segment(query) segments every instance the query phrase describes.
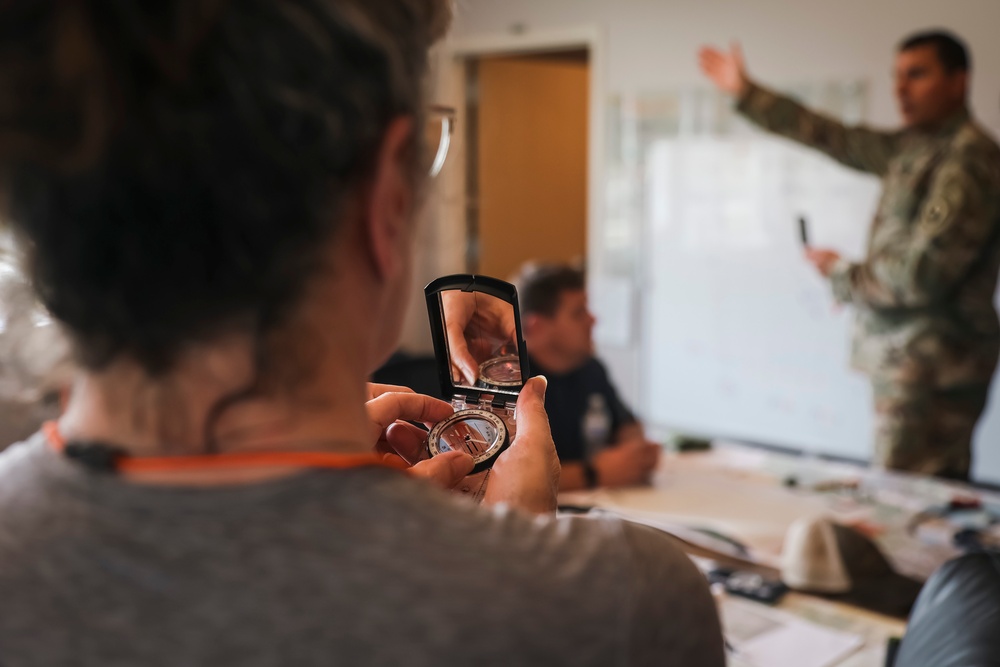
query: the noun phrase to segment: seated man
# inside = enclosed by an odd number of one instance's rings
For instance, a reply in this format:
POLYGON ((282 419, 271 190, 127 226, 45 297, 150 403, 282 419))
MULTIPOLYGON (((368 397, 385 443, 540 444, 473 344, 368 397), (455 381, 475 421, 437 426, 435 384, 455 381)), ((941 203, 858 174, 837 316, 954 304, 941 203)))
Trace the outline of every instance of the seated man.
POLYGON ((661 447, 645 439, 642 425, 619 398, 604 366, 594 355, 592 332, 595 319, 588 309, 584 275, 581 271, 565 266, 528 267, 518 280, 519 298, 525 342, 529 351, 532 375, 545 375, 549 383, 545 402, 556 447, 562 466, 560 490, 567 491, 597 486, 618 487, 648 483, 658 461, 661 447))
POLYGON ((426 146, 428 107, 423 92, 429 48, 449 24, 448 0, 165 0, 158 2, 16 0, 0 4, 1 214, 24 241, 34 290, 69 338, 79 367, 60 420, 0 454, 0 660, 11 666, 188 666, 675 665, 717 667, 724 663, 721 632, 707 583, 668 535, 611 518, 555 517, 559 467, 544 411, 545 379, 530 379, 517 400, 517 435, 493 466, 481 506, 450 493, 474 468, 470 455, 456 451, 425 459, 425 431, 408 422, 435 423, 454 414, 450 404, 395 387, 366 386, 365 379, 396 347, 411 286, 416 209, 436 154, 426 146))

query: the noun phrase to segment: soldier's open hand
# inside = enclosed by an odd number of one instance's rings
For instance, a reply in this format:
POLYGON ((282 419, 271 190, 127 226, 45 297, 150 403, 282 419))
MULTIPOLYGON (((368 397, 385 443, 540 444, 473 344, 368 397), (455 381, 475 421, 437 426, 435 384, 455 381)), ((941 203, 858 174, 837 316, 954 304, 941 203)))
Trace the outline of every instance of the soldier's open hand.
POLYGON ((726 52, 709 46, 702 47, 699 52, 699 64, 702 71, 720 90, 737 97, 742 96, 749 84, 742 52, 739 44, 734 42, 731 46, 730 51, 726 52))

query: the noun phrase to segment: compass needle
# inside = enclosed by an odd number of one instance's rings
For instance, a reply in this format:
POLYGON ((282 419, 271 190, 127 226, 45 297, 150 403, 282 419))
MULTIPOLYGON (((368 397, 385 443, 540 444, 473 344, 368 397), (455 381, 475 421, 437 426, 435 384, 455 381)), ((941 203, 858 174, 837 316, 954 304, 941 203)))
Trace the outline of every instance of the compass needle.
POLYGON ((497 415, 483 409, 469 408, 457 412, 433 427, 428 438, 428 447, 432 455, 453 450, 463 450, 472 455, 477 466, 485 468, 509 445, 509 431, 503 420, 497 415))

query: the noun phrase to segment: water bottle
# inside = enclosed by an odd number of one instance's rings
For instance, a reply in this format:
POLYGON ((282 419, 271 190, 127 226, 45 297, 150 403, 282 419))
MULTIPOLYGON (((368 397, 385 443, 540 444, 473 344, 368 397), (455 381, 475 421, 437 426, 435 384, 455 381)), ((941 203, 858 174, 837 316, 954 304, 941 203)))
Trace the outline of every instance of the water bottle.
POLYGON ((584 416, 583 421, 584 455, 589 460, 609 443, 611 436, 611 415, 604 397, 598 393, 589 395, 587 411, 584 416))

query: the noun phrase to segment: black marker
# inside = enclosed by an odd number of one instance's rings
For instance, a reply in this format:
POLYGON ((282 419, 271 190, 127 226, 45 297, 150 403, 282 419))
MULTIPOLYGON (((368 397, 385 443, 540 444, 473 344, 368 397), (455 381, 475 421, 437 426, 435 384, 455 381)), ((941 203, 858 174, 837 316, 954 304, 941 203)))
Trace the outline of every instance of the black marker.
POLYGON ((807 226, 807 222, 805 216, 800 216, 798 219, 801 241, 804 247, 809 247, 809 243, 807 226))

